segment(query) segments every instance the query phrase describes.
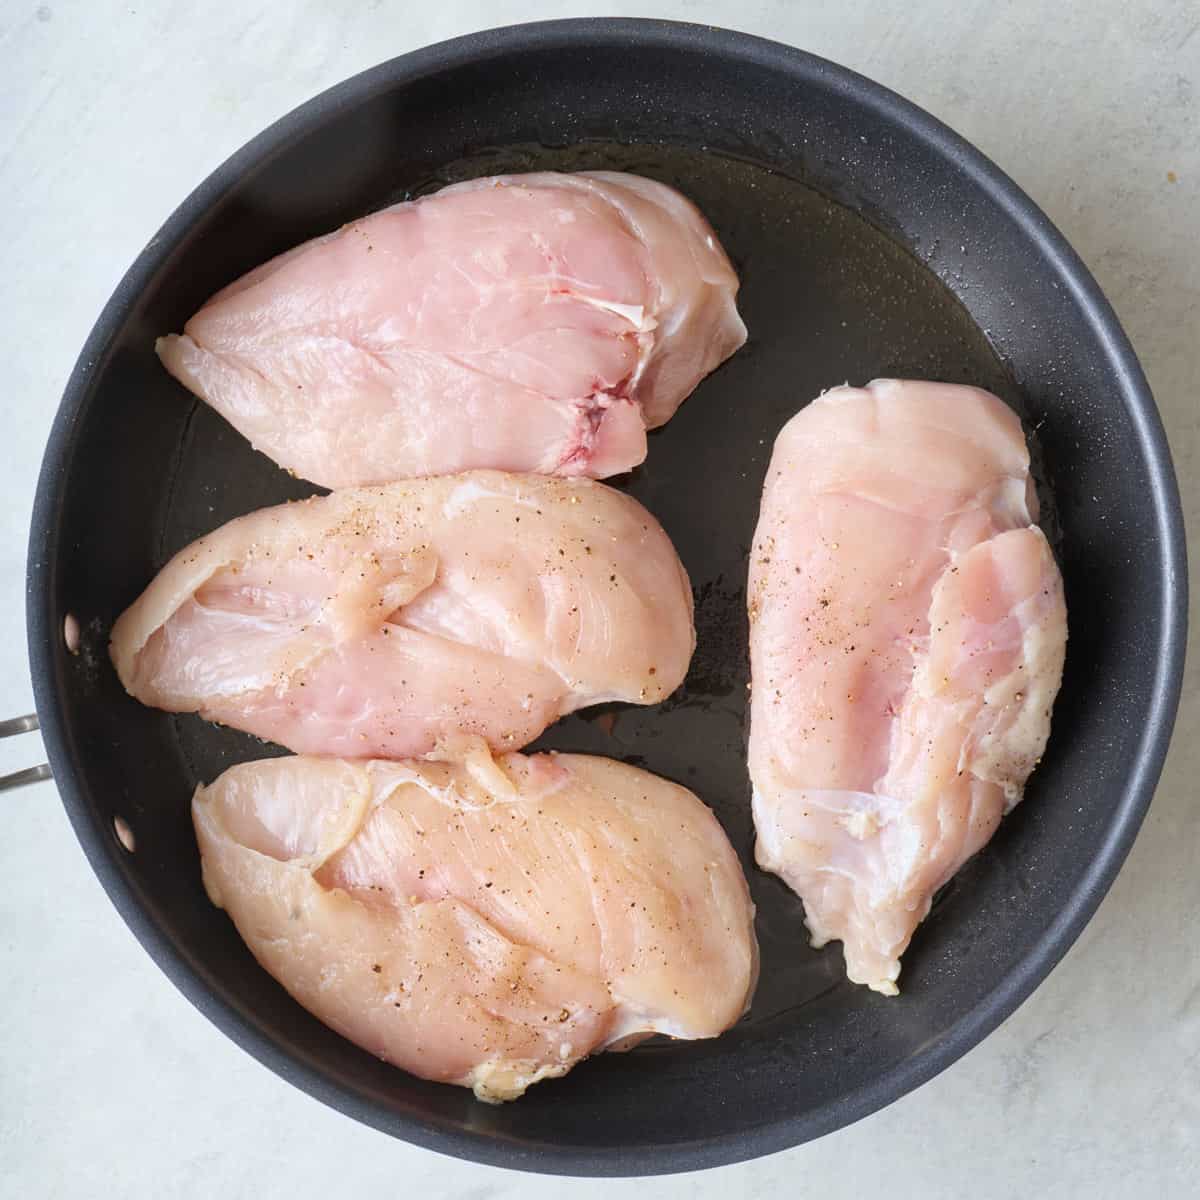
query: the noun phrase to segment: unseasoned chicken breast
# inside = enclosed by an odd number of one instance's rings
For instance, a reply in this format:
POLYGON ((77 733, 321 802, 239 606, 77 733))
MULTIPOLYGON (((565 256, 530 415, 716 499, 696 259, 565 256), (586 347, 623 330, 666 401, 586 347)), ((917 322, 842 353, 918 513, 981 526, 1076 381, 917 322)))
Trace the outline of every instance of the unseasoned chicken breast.
POLYGON ((749 756, 759 864, 778 874, 802 897, 814 946, 840 938, 850 979, 894 995, 902 955, 937 890, 989 839, 1043 753, 1063 666, 1067 629, 1061 576, 1040 528, 1026 445, 1018 419, 998 398, 969 387, 885 380, 826 393, 791 420, 778 437, 766 482, 749 575, 752 714, 749 756))
POLYGON ((113 628, 110 652, 123 684, 139 701, 172 711, 193 711, 301 752, 360 757, 403 757, 427 753, 445 732, 477 733, 497 748, 520 748, 565 712, 603 701, 658 702, 683 681, 694 645, 691 592, 686 573, 663 529, 634 499, 593 481, 479 472, 345 492, 271 508, 233 521, 179 552, 113 628))
POLYGON ((603 477, 629 470, 646 456, 646 429, 665 423, 701 379, 745 342, 746 332, 735 307, 738 279, 704 217, 679 192, 628 173, 508 175, 475 180, 373 214, 282 254, 216 294, 186 325, 183 335, 161 338, 156 348, 165 367, 281 466, 331 488, 482 468, 603 477))
POLYGON ((319 1019, 373 1054, 424 1078, 469 1086, 485 1101, 513 1100, 538 1079, 562 1075, 587 1055, 655 1032, 686 1039, 714 1037, 738 1019, 748 1004, 757 969, 752 906, 737 858, 712 813, 684 788, 612 760, 572 755, 491 756, 479 740, 460 739, 435 761, 382 762, 292 757, 240 764, 195 793, 193 812, 208 895, 227 911, 260 964, 319 1019))

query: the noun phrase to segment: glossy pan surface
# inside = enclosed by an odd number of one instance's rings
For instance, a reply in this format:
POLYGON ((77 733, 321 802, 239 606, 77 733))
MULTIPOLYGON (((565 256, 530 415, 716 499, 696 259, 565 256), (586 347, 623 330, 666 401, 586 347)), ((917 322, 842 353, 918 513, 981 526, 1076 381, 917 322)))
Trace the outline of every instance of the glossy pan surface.
POLYGON ((291 113, 227 162, 182 205, 140 256, 100 318, 70 381, 49 443, 36 501, 29 557, 28 632, 39 714, 62 799, 95 872, 147 951, 205 1014, 273 1070, 362 1122, 443 1152, 515 1168, 576 1174, 625 1175, 695 1169, 782 1149, 858 1119, 930 1078, 996 1027, 1047 974, 1092 914, 1134 839, 1162 764, 1181 681, 1186 583, 1179 502, 1161 428, 1147 385, 1110 308, 1063 238, 1003 174, 935 120, 868 80, 796 50, 721 30, 656 22, 578 20, 496 30, 425 49, 362 74, 291 113), (699 646, 686 686, 662 707, 579 714, 551 730, 541 744, 615 755, 687 784, 715 809, 745 861, 758 907, 763 979, 749 1018, 718 1041, 654 1044, 597 1059, 501 1108, 482 1106, 465 1091, 420 1081, 372 1059, 304 1013, 254 962, 227 919, 204 896, 187 808, 193 788, 236 761, 270 752, 250 737, 143 708, 124 695, 105 655, 107 628, 176 548, 237 514, 314 490, 283 474, 165 374, 152 353, 155 335, 178 328, 211 292, 277 252, 385 204, 474 174, 599 166, 637 171, 677 185, 707 212, 741 274, 749 344, 704 384, 651 443, 646 465, 618 482, 654 511, 674 540, 696 586, 699 646), (820 389, 887 374, 976 382, 1013 402, 1034 435, 1048 528, 1061 559, 1072 623, 1067 668, 1049 749, 1020 809, 946 890, 906 955, 898 1000, 846 983, 839 948, 808 949, 797 899, 754 867, 744 748, 747 679, 744 576, 763 475, 777 429, 820 389), (61 631, 68 612, 84 626, 82 653, 67 654, 61 631), (126 854, 112 832, 118 814, 133 828, 137 853, 126 854))

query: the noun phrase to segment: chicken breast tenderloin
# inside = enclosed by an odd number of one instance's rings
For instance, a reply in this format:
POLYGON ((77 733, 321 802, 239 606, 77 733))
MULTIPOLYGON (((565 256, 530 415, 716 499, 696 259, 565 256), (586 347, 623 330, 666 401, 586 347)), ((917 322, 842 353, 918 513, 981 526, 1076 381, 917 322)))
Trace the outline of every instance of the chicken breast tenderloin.
POLYGON ((461 738, 439 761, 369 762, 293 757, 241 764, 195 792, 193 814, 208 895, 228 913, 261 965, 323 1022, 375 1055, 424 1078, 466 1085, 485 1101, 513 1100, 538 1079, 562 1075, 587 1055, 657 1032, 684 1039, 714 1037, 742 1016, 757 976, 752 906, 739 863, 718 822, 691 792, 648 773, 607 759, 570 755, 490 756, 481 741, 461 738))
POLYGON ((657 182, 624 173, 536 174, 475 179, 370 215, 280 255, 213 296, 187 323, 183 335, 160 338, 156 350, 167 369, 280 465, 309 480, 333 488, 485 468, 601 478, 629 470, 646 457, 646 430, 665 423, 702 378, 742 345, 747 334, 735 307, 738 279, 703 215, 679 193, 657 182))
POLYGON ((301 752, 358 757, 406 757, 426 753, 449 731, 477 734, 499 749, 519 749, 564 713, 601 701, 659 702, 683 681, 695 643, 691 590, 686 573, 662 527, 634 499, 593 481, 477 472, 339 493, 267 509, 231 522, 179 552, 112 628, 111 655, 124 687, 143 703, 172 711, 193 711, 301 752))
POLYGON ((885 380, 827 392, 791 420, 778 437, 766 481, 748 576, 752 694, 749 757, 759 864, 781 876, 802 898, 814 946, 841 939, 850 980, 895 994, 901 956, 936 892, 991 836, 1043 753, 1063 668, 1067 628, 1061 576, 1040 528, 1025 442, 1017 416, 993 395, 969 387, 885 380))

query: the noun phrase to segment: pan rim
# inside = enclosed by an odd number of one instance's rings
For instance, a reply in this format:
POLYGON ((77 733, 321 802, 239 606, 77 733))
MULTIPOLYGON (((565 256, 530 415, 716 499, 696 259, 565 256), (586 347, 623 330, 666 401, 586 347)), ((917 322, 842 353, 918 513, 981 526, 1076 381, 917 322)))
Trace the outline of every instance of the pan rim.
POLYGON ((357 1120, 422 1147, 484 1164, 551 1174, 597 1177, 666 1174, 735 1163, 795 1146, 862 1119, 925 1083, 986 1037, 1043 982, 1094 913, 1133 844, 1161 772, 1182 687, 1187 618, 1187 577, 1182 508, 1166 438, 1148 383, 1115 314, 1082 261, 1042 211, 994 164, 948 127, 904 98, 859 74, 802 50, 737 31, 677 22, 627 18, 574 18, 501 27, 437 43, 371 67, 307 101, 268 127, 211 173, 173 212, 139 255, 105 305, 71 373, 49 437, 35 495, 27 565, 26 612, 33 687, 46 748, 65 810, 92 868, 121 916, 151 957, 192 1004, 251 1056, 304 1091, 357 1120), (1128 411, 1152 481, 1149 499, 1160 548, 1164 585, 1155 668, 1156 685, 1126 787, 1100 851, 1089 864, 1068 902, 993 992, 910 1060, 812 1114, 783 1116, 754 1128, 699 1141, 595 1149, 521 1143, 387 1111, 284 1050, 209 987, 203 967, 172 942, 144 909, 137 891, 118 864, 114 841, 89 812, 55 680, 59 638, 54 609, 61 509, 80 411, 86 403, 97 364, 104 361, 128 312, 177 244, 246 171, 340 110, 357 106, 382 90, 481 61, 555 46, 628 45, 633 42, 653 48, 706 52, 791 76, 799 82, 820 86, 908 131, 992 200, 1034 245, 1106 350, 1108 369, 1128 411))

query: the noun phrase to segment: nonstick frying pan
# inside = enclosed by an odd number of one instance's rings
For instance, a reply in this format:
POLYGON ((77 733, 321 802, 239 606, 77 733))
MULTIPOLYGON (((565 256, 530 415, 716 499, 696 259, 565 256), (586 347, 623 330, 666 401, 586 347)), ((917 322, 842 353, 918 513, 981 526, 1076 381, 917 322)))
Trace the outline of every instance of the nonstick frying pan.
POLYGON ((399 1137, 454 1155, 527 1170, 600 1175, 663 1173, 742 1160, 813 1138, 878 1109, 928 1079, 989 1033, 1042 980, 1091 916, 1133 841, 1161 767, 1181 683, 1186 585, 1180 506, 1161 427, 1144 378, 1110 307, 1061 235, 1000 171, 934 119, 862 77, 796 50, 731 32, 660 22, 580 20, 507 28, 440 44, 377 67, 318 97, 268 129, 201 184, 150 242, 105 308, 72 374, 51 435, 36 495, 28 565, 28 631, 37 707, 54 776, 83 849, 112 900, 152 957, 207 1017, 276 1072, 349 1115, 399 1137), (601 166, 639 171, 679 186, 709 215, 741 273, 749 345, 704 384, 652 443, 646 465, 621 482, 662 519, 695 582, 699 647, 685 687, 661 707, 580 714, 553 727, 542 744, 622 757, 691 786, 716 810, 745 861, 759 912, 763 978, 751 1014, 723 1038, 704 1043, 651 1042, 630 1053, 605 1055, 503 1107, 482 1106, 464 1090, 419 1081, 370 1057, 307 1015, 261 970, 202 889, 188 806, 193 788, 236 761, 276 751, 238 733, 143 708, 124 695, 105 654, 109 626, 178 547, 235 515, 314 490, 282 473, 168 377, 152 354, 155 335, 177 329, 211 292, 275 253, 382 205, 466 176, 514 170, 601 166), (900 998, 887 999, 845 982, 839 947, 808 948, 798 900, 754 867, 744 751, 747 672, 743 580, 765 464, 779 426, 823 387, 890 375, 969 381, 997 391, 1020 411, 1034 442, 1047 522, 1066 579, 1072 637, 1050 745, 1020 808, 941 895, 905 958, 900 998), (68 614, 82 630, 76 654, 63 641, 68 614))

